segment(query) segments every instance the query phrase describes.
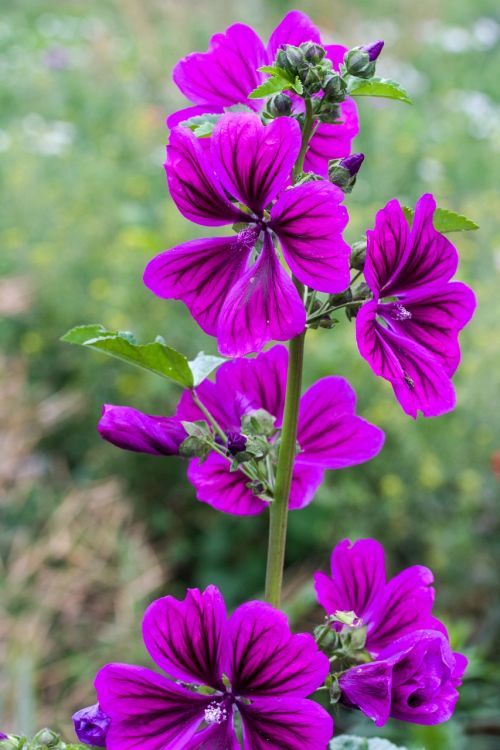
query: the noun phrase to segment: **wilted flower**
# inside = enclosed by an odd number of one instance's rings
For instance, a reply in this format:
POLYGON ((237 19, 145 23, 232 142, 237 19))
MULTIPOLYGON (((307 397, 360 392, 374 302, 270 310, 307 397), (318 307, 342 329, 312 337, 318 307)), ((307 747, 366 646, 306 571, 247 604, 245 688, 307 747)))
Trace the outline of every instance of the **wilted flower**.
POLYGON ((210 585, 203 593, 195 589, 189 590, 183 602, 168 596, 153 602, 145 613, 143 624, 144 642, 154 663, 168 674, 169 678, 143 667, 111 663, 100 670, 95 683, 100 705, 112 719, 106 742, 107 750, 130 750, 139 746, 145 750, 210 750, 240 747, 233 727, 236 714, 241 718, 246 750, 260 750, 263 746, 285 750, 323 750, 332 736, 333 720, 318 703, 307 699, 323 682, 329 670, 328 659, 319 652, 313 638, 306 634, 292 635, 285 615, 266 604, 256 601, 242 605, 228 618, 222 596, 216 587, 210 585))
MULTIPOLYGON (((381 544, 372 539, 359 540, 353 544, 346 538, 333 549, 331 560, 331 577, 319 571, 315 576, 315 586, 319 602, 329 616, 338 611, 354 611, 366 629, 366 648, 371 656, 379 658, 379 654, 397 639, 415 630, 430 629, 444 631, 444 626, 431 615, 434 600, 433 575, 428 568, 421 566, 408 567, 387 582, 384 551, 381 544)), ((339 629, 340 625, 334 624, 335 629, 339 629)))
POLYGON ((101 709, 98 703, 94 705, 81 709, 72 716, 76 735, 81 742, 98 747, 106 747, 106 739, 110 724, 110 718, 101 709))
MULTIPOLYGON (((355 415, 355 393, 348 383, 340 377, 326 377, 318 381, 303 394, 300 404, 298 428, 298 452, 295 460, 290 499, 290 509, 299 509, 310 503, 327 469, 339 469, 369 460, 379 452, 383 444, 384 434, 378 428, 355 415)), ((278 438, 283 416, 288 356, 286 348, 278 345, 253 359, 242 359, 225 363, 218 369, 215 382, 206 380, 195 389, 196 396, 209 411, 227 437, 228 452, 232 454, 243 448, 242 420, 261 408, 274 417, 278 434, 268 437, 270 445, 278 438)), ((268 505, 250 485, 248 477, 241 470, 231 471, 229 459, 212 451, 204 461, 195 458, 190 461, 188 477, 196 488, 198 499, 224 512, 240 515, 261 513, 268 505)), ((170 455, 170 418, 152 417, 128 408, 107 406, 103 419, 106 424, 119 421, 121 426, 117 441, 112 430, 99 428, 102 436, 117 445, 133 450, 170 455), (118 409, 119 419, 114 421, 112 411, 118 409), (167 425, 165 439, 160 435, 166 421, 167 425), (151 427, 152 439, 146 436, 151 427), (127 411, 131 419, 127 426, 127 411)), ((194 400, 191 391, 184 391, 175 416, 178 421, 209 421, 194 400)))
MULTIPOLYGON (((310 42, 311 55, 318 54, 318 44, 323 48, 336 71, 342 62, 347 48, 340 45, 322 45, 319 30, 307 16, 298 11, 290 11, 272 33, 266 48, 253 29, 243 24, 235 24, 222 33, 214 35, 211 39, 207 53, 192 53, 178 62, 173 71, 174 81, 183 94, 196 105, 171 115, 166 122, 170 128, 192 116, 207 113, 222 113, 225 107, 238 104, 245 105, 258 112, 263 105, 263 100, 248 99, 249 94, 265 80, 266 76, 256 69, 274 63, 277 53, 286 45, 298 46, 303 43, 310 42)), ((312 139, 305 163, 305 169, 326 176, 328 159, 346 156, 350 153, 352 141, 359 132, 356 104, 350 98, 340 105, 341 124, 319 124, 312 139)))
POLYGON ((470 320, 476 307, 473 291, 463 283, 450 281, 458 266, 458 253, 450 241, 434 229, 433 218, 436 205, 433 195, 425 194, 418 200, 411 230, 399 202, 393 199, 377 214, 375 228, 367 232, 367 251, 364 271, 366 280, 373 294, 373 299, 364 304, 356 318, 356 333, 359 350, 377 375, 389 380, 404 411, 414 418, 420 409, 425 416, 435 416, 451 410, 455 404, 455 395, 451 379, 461 360, 457 334, 470 320))
POLYGON ((457 690, 467 665, 467 659, 462 655, 451 651, 447 638, 441 633, 434 630, 417 630, 398 639, 381 651, 376 661, 351 668, 342 675, 339 680, 343 702, 358 708, 379 726, 383 726, 390 717, 413 723, 428 725, 440 723, 450 719, 459 696, 457 690))
POLYGON ((98 428, 102 437, 117 446, 124 449, 156 455, 179 455, 179 447, 188 436, 178 419, 145 414, 130 407, 111 406, 106 404, 103 408, 102 416, 99 422, 98 428))
POLYGON ((237 223, 241 231, 235 236, 190 241, 160 254, 148 264, 144 277, 145 284, 158 296, 183 300, 205 332, 217 336, 221 353, 236 356, 259 350, 269 340, 287 340, 303 331, 305 326, 304 305, 291 279, 280 264, 273 241, 275 235, 279 238, 284 258, 298 280, 319 291, 340 292, 349 285, 349 249, 341 234, 348 221, 347 209, 341 205, 344 193, 328 182, 320 180, 285 190, 301 146, 300 126, 290 118, 278 118, 265 127, 255 114, 230 113, 223 116, 213 131, 210 154, 188 128, 174 129, 167 153, 166 169, 171 194, 180 211, 189 219, 203 225, 214 226, 237 223), (245 210, 230 202, 227 193, 245 206, 245 210))

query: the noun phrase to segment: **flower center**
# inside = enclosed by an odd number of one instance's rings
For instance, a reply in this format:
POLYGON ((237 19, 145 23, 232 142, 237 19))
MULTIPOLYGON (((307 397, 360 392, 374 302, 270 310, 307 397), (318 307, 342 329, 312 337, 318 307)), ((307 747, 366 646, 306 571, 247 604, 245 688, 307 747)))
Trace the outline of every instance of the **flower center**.
POLYGON ((393 319, 397 321, 401 321, 408 320, 412 318, 412 313, 402 305, 398 303, 391 305, 390 314, 393 319))
POLYGON ((217 724, 221 724, 227 720, 228 716, 227 710, 224 705, 214 702, 209 704, 205 710, 204 714, 204 718, 205 722, 209 725, 217 724))

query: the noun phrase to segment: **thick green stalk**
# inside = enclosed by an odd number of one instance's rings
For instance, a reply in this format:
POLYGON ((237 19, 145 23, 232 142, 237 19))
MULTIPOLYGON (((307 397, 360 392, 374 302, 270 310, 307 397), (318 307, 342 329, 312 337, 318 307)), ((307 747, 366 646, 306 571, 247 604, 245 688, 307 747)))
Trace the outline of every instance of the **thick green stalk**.
MULTIPOLYGON (((289 358, 284 412, 273 502, 270 505, 270 518, 268 552, 266 573, 265 598, 272 606, 280 607, 287 531, 289 498, 296 452, 297 425, 302 376, 305 334, 305 330, 289 342, 289 358)), ((294 183, 302 176, 305 158, 314 125, 314 120, 311 99, 306 99, 301 148, 293 171, 294 183)), ((293 279, 302 300, 304 295, 304 287, 298 280, 293 279)))

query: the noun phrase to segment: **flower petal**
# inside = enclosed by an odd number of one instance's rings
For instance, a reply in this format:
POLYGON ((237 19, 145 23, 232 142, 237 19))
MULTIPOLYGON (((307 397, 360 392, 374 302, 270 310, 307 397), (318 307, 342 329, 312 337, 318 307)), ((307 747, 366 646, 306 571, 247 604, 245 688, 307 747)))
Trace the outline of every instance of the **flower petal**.
POLYGON ((377 212, 374 229, 367 231, 367 252, 364 273, 367 284, 376 296, 381 295, 384 289, 391 286, 392 281, 403 260, 409 240, 410 231, 408 223, 399 203, 396 199, 392 199, 383 209, 377 212))
POLYGON ((262 103, 247 99, 248 95, 260 84, 264 76, 256 69, 268 63, 268 54, 261 40, 251 28, 243 24, 234 24, 223 33, 216 34, 211 38, 207 53, 192 53, 178 62, 173 71, 173 79, 180 90, 188 99, 197 104, 216 104, 228 106, 240 103, 245 104, 253 109, 259 109, 262 103))
POLYGON ((206 685, 223 691, 221 663, 222 650, 225 638, 226 609, 222 595, 215 586, 208 586, 204 592, 194 589, 188 589, 185 599, 180 601, 171 596, 166 596, 153 602, 146 610, 143 621, 143 636, 146 647, 154 662, 169 675, 179 680, 206 685))
POLYGON ((164 417, 145 414, 131 407, 116 406, 105 404, 103 408, 103 413, 98 425, 98 431, 105 440, 123 449, 157 455, 179 455, 179 445, 187 438, 187 434, 178 419, 171 417, 164 417))
POLYGON ((190 462, 188 470, 188 479, 195 486, 197 499, 210 505, 217 510, 234 515, 255 515, 262 512, 269 504, 254 495, 246 485, 250 480, 239 470, 230 473, 230 462, 216 453, 212 453, 202 464, 197 458, 190 462))
POLYGON ((348 705, 357 707, 379 727, 387 723, 391 709, 392 663, 384 661, 359 665, 348 670, 340 677, 339 683, 342 691, 342 701, 348 705))
POLYGON ((246 271, 232 288, 221 310, 217 337, 221 354, 234 357, 258 351, 270 340, 286 341, 302 332, 305 326, 305 308, 291 279, 285 272, 279 262, 270 235, 266 232, 261 254, 253 266, 246 271))
POLYGON ((111 719, 111 725, 106 738, 106 746, 108 750, 135 750, 139 747, 144 750, 182 750, 203 720, 205 710, 212 697, 197 694, 187 690, 164 677, 145 668, 122 664, 109 664, 99 671, 96 678, 95 685, 101 708, 111 719))
POLYGON ((301 146, 301 133, 299 124, 295 120, 285 117, 278 118, 267 125, 263 125, 258 115, 247 113, 228 113, 221 118, 214 129, 212 137, 212 158, 216 173, 228 193, 246 205, 260 216, 267 205, 286 185, 301 146))
POLYGON ((294 274, 300 281, 316 290, 331 293, 343 291, 350 283, 349 265, 350 248, 341 236, 348 222, 347 209, 341 203, 344 198, 343 192, 337 187, 326 181, 315 181, 286 190, 280 197, 271 211, 271 226, 277 234, 282 245, 284 257, 294 274))
POLYGON ((256 696, 280 696, 284 694, 292 694, 296 697, 305 697, 315 691, 324 681, 329 670, 328 658, 318 649, 313 637, 308 634, 292 634, 285 614, 263 602, 253 601, 240 606, 230 617, 228 623, 228 641, 227 660, 224 671, 228 675, 234 694, 253 699, 256 696))
POLYGON ((242 750, 233 727, 232 721, 226 721, 222 724, 209 726, 196 734, 186 746, 182 750, 242 750))
POLYGON ((330 376, 319 380, 304 393, 300 400, 298 430, 298 440, 302 450, 300 457, 302 463, 329 469, 340 469, 370 460, 381 450, 384 440, 384 433, 378 428, 354 414, 356 394, 347 381, 340 377, 330 376))
POLYGON ((251 705, 240 706, 243 722, 244 750, 325 750, 333 734, 333 720, 324 708, 314 701, 293 697, 283 697, 253 699, 251 705))
POLYGON ((333 550, 331 560, 331 578, 322 573, 315 573, 315 585, 318 601, 328 614, 332 614, 336 611, 354 611, 358 617, 363 618, 364 614, 370 609, 374 601, 383 589, 386 579, 384 552, 382 545, 372 539, 360 540, 352 544, 348 538, 338 543, 333 550))
POLYGON ((213 171, 209 155, 203 148, 200 141, 189 128, 178 126, 172 131, 167 149, 167 160, 165 166, 171 196, 179 210, 187 219, 202 225, 213 226, 230 224, 247 220, 248 216, 231 203, 226 196, 213 171))
MULTIPOLYGON (((416 341, 440 361, 448 375, 452 376, 457 369, 460 359, 460 350, 458 340, 458 333, 472 318, 476 305, 475 295, 469 287, 459 282, 449 282, 441 287, 402 296, 399 301, 411 317, 401 319, 390 317, 390 326, 399 333, 416 341)), ((390 308, 391 303, 379 307, 381 309, 390 308)), ((392 303, 396 308, 400 307, 398 303, 392 303)))
POLYGON ((316 466, 312 466, 307 464, 302 461, 302 456, 298 455, 295 460, 292 478, 289 501, 289 509, 292 510, 300 509, 310 504, 323 480, 324 476, 324 470, 316 466))
POLYGON ((286 14, 284 18, 274 30, 271 35, 268 45, 269 58, 271 63, 275 60, 276 54, 280 47, 287 45, 299 46, 301 44, 310 41, 317 43, 321 43, 320 32, 307 15, 297 10, 293 10, 286 14))
POLYGON ((370 652, 375 656, 396 639, 412 631, 422 629, 433 629, 444 631, 444 626, 431 615, 435 593, 432 585, 434 581, 433 572, 423 566, 413 566, 406 569, 390 580, 373 603, 369 614, 370 621, 367 634, 367 646, 370 652))
POLYGON ((247 242, 248 234, 230 237, 198 239, 181 244, 158 255, 149 262, 144 272, 144 283, 156 296, 166 299, 180 299, 187 305, 192 315, 203 330, 210 335, 216 334, 223 305, 231 288, 244 272, 251 252, 251 247, 247 242))
POLYGON ((328 160, 346 157, 351 153, 353 141, 359 132, 359 121, 356 103, 352 99, 348 99, 340 105, 340 116, 341 122, 337 124, 320 123, 313 136, 305 159, 304 171, 311 171, 324 177, 328 178, 328 160))
POLYGON ((389 380, 393 387, 396 397, 407 414, 415 418, 420 409, 425 417, 437 416, 453 409, 455 405, 455 392, 449 376, 438 359, 416 342, 382 326, 375 318, 377 307, 376 303, 371 302, 364 304, 358 314, 356 322, 356 333, 358 345, 361 354, 369 363, 375 373, 389 380))

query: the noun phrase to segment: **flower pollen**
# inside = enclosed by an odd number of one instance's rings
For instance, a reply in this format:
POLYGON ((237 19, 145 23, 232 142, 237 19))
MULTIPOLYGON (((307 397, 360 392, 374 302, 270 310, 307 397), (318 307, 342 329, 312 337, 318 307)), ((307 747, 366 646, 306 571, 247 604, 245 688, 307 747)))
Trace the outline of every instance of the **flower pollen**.
POLYGON ((395 320, 400 321, 408 320, 412 318, 412 313, 401 304, 394 304, 391 310, 391 315, 395 320))
POLYGON ((214 702, 209 704, 204 713, 204 718, 205 722, 209 725, 217 724, 221 724, 225 722, 228 718, 227 709, 222 705, 214 702))

